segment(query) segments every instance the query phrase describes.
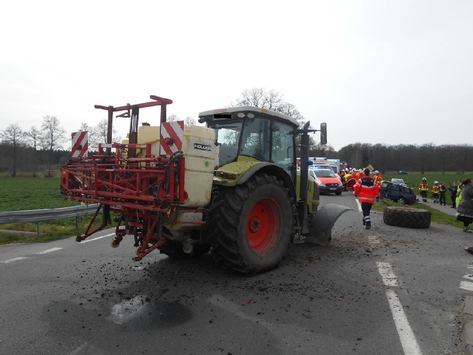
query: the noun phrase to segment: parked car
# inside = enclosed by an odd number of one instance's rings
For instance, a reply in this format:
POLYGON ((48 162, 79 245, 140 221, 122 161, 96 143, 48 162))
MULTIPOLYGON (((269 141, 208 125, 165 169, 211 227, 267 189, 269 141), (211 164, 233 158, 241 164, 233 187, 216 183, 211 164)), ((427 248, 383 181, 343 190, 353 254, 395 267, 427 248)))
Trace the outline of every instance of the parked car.
POLYGON ((399 174, 404 175, 408 175, 408 172, 406 171, 401 170, 400 169, 399 174))
POLYGON ((401 178, 392 178, 391 181, 392 183, 404 186, 408 186, 407 185, 403 179, 401 178))
POLYGON ((417 202, 417 197, 413 189, 403 185, 386 181, 382 181, 380 188, 380 197, 388 198, 401 204, 411 204, 417 202))
POLYGON ((309 170, 309 175, 313 177, 319 187, 320 194, 332 193, 336 193, 335 194, 340 196, 343 190, 343 185, 340 178, 338 174, 335 173, 332 169, 328 168, 329 169, 313 168, 311 167, 309 170))

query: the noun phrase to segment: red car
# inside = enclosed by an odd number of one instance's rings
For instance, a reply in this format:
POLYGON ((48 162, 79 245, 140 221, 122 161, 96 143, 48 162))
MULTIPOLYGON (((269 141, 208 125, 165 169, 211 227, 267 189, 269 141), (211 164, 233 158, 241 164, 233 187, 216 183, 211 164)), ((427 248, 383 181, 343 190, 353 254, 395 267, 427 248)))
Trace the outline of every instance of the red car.
POLYGON ((332 169, 328 169, 310 168, 309 173, 315 180, 319 188, 321 194, 328 193, 334 193, 340 196, 343 190, 343 185, 340 178, 338 174, 335 173, 332 169))

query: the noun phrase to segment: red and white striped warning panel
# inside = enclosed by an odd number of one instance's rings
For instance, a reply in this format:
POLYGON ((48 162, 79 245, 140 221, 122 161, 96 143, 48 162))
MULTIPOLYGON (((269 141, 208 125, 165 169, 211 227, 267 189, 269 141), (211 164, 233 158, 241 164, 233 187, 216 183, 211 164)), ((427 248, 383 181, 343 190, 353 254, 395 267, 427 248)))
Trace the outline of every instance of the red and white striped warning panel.
POLYGON ((72 158, 81 158, 85 155, 87 154, 88 148, 88 132, 84 131, 79 131, 81 132, 74 132, 71 134, 72 138, 72 158))
POLYGON ((170 155, 178 151, 182 150, 182 145, 184 134, 184 121, 173 121, 171 122, 164 122, 161 124, 160 135, 160 155, 170 155))

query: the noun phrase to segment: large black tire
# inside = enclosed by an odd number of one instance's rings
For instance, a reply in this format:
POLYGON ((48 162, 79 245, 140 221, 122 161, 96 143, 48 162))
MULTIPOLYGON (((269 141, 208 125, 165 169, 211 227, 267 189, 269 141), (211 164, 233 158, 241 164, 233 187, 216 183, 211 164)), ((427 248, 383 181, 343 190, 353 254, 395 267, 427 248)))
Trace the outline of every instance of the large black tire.
POLYGON ((211 251, 216 261, 242 273, 257 273, 272 269, 278 265, 285 255, 292 237, 293 225, 293 217, 291 200, 281 181, 272 176, 264 174, 259 174, 249 179, 246 183, 233 187, 215 187, 212 202, 207 219, 207 228, 212 246, 211 251))
POLYGON ((393 226, 412 228, 429 228, 431 221, 431 212, 427 210, 403 207, 387 207, 383 213, 383 219, 384 223, 393 226))

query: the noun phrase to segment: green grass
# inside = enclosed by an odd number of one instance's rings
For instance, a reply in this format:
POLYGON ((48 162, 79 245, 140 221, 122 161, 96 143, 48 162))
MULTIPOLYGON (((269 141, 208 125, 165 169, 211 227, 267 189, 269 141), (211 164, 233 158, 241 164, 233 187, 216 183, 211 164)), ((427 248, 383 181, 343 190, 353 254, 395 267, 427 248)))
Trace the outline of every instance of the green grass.
MULTIPOLYGON (((7 176, 0 176, 0 211, 13 211, 24 210, 47 209, 74 206, 78 205, 78 202, 64 199, 60 192, 60 181, 59 177, 53 177, 49 178, 43 177, 29 177, 21 176, 14 178, 7 176)), ((37 227, 37 223, 26 223, 0 224, 0 230, 8 230, 32 232, 36 234, 32 236, 25 236, 8 234, 8 232, 0 232, 0 244, 38 242, 45 242, 64 238, 83 233, 90 220, 91 216, 79 218, 79 229, 76 228, 76 219, 72 218, 48 221, 41 222, 41 235, 38 239, 36 235, 37 227)), ((96 223, 96 225, 100 223, 101 220, 96 223)))
POLYGON ((10 177, 0 177, 0 211, 13 211, 22 210, 45 209, 74 206, 79 203, 64 199, 60 192, 60 181, 59 177, 53 177, 49 178, 41 177, 18 177, 14 178, 10 177))

